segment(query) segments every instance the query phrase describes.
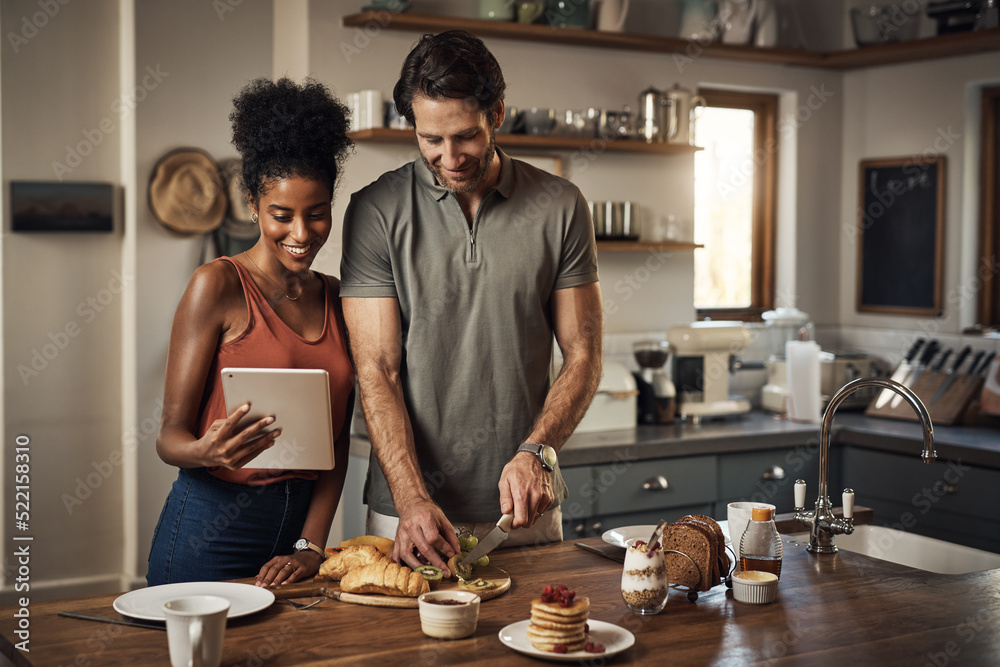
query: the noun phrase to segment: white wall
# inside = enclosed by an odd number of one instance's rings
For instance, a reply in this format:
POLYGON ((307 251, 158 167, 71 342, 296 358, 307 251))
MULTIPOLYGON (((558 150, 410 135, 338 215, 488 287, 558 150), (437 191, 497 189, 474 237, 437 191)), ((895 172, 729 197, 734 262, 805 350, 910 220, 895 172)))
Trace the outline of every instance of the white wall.
MULTIPOLYGON (((358 31, 340 26, 340 17, 358 10, 359 0, 324 0, 284 15, 275 38, 272 2, 136 1, 134 20, 119 24, 119 0, 68 4, 15 55, 7 41, 0 56, 3 185, 10 179, 52 179, 51 165, 109 115, 113 102, 142 83, 150 67, 161 74, 129 116, 135 130, 109 132, 71 177, 135 184, 131 234, 123 251, 123 235, 2 236, 5 454, 4 538, 10 540, 12 496, 9 465, 14 434, 28 433, 34 442, 32 511, 37 550, 31 577, 41 596, 77 595, 97 589, 116 590, 142 575, 153 527, 175 471, 158 460, 153 448, 172 312, 200 256, 200 240, 175 236, 159 227, 147 211, 145 186, 156 159, 173 148, 195 145, 221 160, 232 156, 228 119, 232 97, 247 80, 286 68, 296 76, 309 72, 341 94, 374 87, 388 95, 416 33, 378 31, 349 60, 342 46, 354 46, 358 31), (25 386, 16 370, 70 321, 80 320, 77 305, 109 288, 115 270, 134 265, 127 321, 118 296, 25 386), (91 494, 69 515, 62 494, 75 494, 78 478, 91 494), (134 76, 119 85, 119 68, 134 60, 134 76), (111 472, 91 489, 85 480, 111 465, 111 472), (119 31, 132 37, 134 49, 119 38, 119 31), (123 509, 134 505, 134 521, 123 509)), ((861 316, 853 312, 853 252, 841 231, 853 219, 856 162, 863 157, 921 152, 938 127, 960 127, 964 139, 949 151, 947 292, 976 270, 967 264, 975 217, 967 192, 976 185, 969 145, 974 134, 974 88, 1000 73, 1000 56, 993 54, 847 73, 704 59, 680 64, 671 56, 490 40, 508 80, 508 104, 520 106, 635 108, 639 92, 651 84, 742 88, 780 93, 783 151, 779 156, 779 303, 809 311, 828 340, 867 344, 890 328, 894 339, 921 328, 915 319, 861 316)), ((692 319, 692 255, 679 252, 661 262, 648 254, 600 254, 608 332, 620 334, 661 330, 692 319)), ((691 158, 604 154, 585 164, 563 155, 566 172, 591 199, 631 199, 648 214, 692 219, 691 158)), ((350 193, 415 156, 411 146, 358 144, 338 193, 333 218, 340 220, 350 193)), ((637 0, 629 29, 667 34, 676 21, 676 4, 637 0)), ((0 23, 4 36, 39 9, 36 0, 3 0, 0 23)), ((415 9, 470 14, 472 2, 417 0, 415 9)), ((340 246, 336 229, 316 268, 339 274, 340 246)), ((941 327, 957 332, 964 312, 959 304, 941 327)), ((9 579, 0 600, 9 600, 9 579)))
MULTIPOLYGON (((114 233, 3 234, 4 473, 4 540, 9 546, 13 535, 31 535, 31 596, 51 594, 63 584, 81 592, 119 585, 122 569, 122 478, 113 462, 121 446, 121 391, 120 380, 121 302, 131 280, 121 274, 121 224, 114 233), (14 437, 23 434, 30 438, 30 523, 28 531, 14 530, 14 437), (77 545, 88 545, 86 558, 68 556, 77 545)), ((52 5, 59 11, 49 16, 32 0, 5 0, 0 7, 2 34, 3 168, 5 192, 10 180, 58 180, 121 182, 117 71, 118 65, 118 0, 52 5), (70 171, 52 168, 59 162, 70 171)), ((5 549, 5 593, 10 591, 13 549, 5 549)))

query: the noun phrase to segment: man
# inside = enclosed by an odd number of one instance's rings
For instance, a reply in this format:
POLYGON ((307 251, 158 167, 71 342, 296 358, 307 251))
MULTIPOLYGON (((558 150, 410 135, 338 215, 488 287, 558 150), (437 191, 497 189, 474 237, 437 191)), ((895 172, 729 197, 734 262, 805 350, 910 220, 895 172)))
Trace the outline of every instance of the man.
POLYGON ((478 537, 491 529, 502 513, 513 513, 513 529, 508 545, 562 540, 560 503, 567 493, 556 463, 556 453, 579 423, 597 388, 601 375, 602 313, 593 230, 585 200, 572 183, 510 158, 495 147, 494 132, 504 122, 504 80, 497 62, 482 41, 460 30, 424 36, 406 59, 393 94, 398 111, 414 125, 421 158, 385 175, 354 195, 345 217, 341 296, 374 456, 365 488, 369 533, 395 537, 394 559, 414 567, 425 561, 449 571, 443 559, 460 551, 453 523, 471 528, 478 537), (553 334, 565 360, 552 386, 548 386, 553 334))

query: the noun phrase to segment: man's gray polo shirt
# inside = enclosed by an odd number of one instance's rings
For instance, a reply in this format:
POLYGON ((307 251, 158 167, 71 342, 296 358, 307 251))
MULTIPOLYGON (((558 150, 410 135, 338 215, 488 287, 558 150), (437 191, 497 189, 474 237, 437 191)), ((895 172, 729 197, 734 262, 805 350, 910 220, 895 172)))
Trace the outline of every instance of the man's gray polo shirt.
MULTIPOLYGON (((595 283, 598 279, 594 234, 586 202, 574 184, 497 151, 502 166, 498 186, 485 196, 470 228, 455 196, 439 185, 420 159, 386 174, 353 196, 344 220, 341 297, 395 297, 399 303, 403 341, 401 380, 425 484, 451 521, 481 522, 499 518, 499 482, 502 469, 529 434, 546 398, 553 339, 551 303, 554 290, 595 283)), ((397 516, 388 486, 373 454, 364 500, 376 512, 397 516)), ((558 503, 566 497, 561 475, 555 474, 554 485, 558 503)))

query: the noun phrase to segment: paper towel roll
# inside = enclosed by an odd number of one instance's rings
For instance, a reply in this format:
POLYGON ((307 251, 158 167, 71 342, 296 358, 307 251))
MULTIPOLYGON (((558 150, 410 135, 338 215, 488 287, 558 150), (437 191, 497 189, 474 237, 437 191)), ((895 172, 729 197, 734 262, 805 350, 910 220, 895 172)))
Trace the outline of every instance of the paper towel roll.
POLYGON ((786 341, 788 401, 789 418, 793 421, 808 423, 819 423, 821 419, 821 406, 820 347, 815 341, 786 341))

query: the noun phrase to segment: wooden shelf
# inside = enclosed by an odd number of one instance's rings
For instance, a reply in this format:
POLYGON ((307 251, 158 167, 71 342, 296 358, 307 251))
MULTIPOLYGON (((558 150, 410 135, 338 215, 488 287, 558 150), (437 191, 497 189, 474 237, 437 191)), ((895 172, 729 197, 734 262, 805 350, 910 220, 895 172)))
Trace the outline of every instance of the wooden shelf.
POLYGON ((349 27, 377 26, 382 29, 423 32, 437 32, 455 29, 463 29, 483 37, 491 37, 544 43, 647 52, 676 54, 693 58, 706 57, 757 63, 845 70, 983 53, 1000 50, 1000 28, 980 31, 959 33, 909 41, 825 53, 800 49, 772 48, 722 44, 703 44, 683 39, 647 35, 534 25, 458 17, 382 11, 369 11, 343 17, 343 25, 349 27))
MULTIPOLYGON (((586 150, 594 153, 609 152, 627 152, 666 155, 691 154, 702 149, 700 147, 683 144, 657 143, 647 143, 636 140, 610 140, 565 136, 540 136, 517 134, 496 134, 496 143, 504 149, 510 148, 540 150, 586 150)), ((350 137, 357 142, 388 143, 415 142, 413 131, 387 128, 370 128, 349 133, 350 137)))
POLYGON ((628 240, 598 240, 597 245, 597 251, 626 252, 655 251, 692 251, 696 249, 705 247, 701 244, 697 244, 692 242, 678 242, 674 241, 660 242, 626 241, 628 240))

